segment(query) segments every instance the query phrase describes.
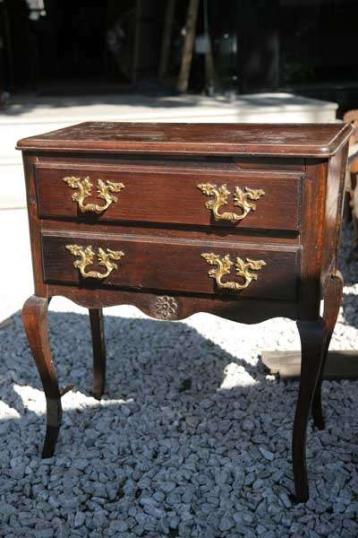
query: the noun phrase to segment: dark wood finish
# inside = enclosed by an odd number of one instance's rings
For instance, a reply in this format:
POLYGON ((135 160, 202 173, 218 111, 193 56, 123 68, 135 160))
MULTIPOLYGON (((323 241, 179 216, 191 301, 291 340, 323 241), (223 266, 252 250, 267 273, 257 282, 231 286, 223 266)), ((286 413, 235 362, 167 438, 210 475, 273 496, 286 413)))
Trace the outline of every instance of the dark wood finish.
POLYGON ((300 237, 303 253, 301 260, 299 300, 299 319, 314 320, 319 316, 320 297, 321 293, 320 284, 320 279, 323 263, 323 244, 325 224, 325 210, 324 203, 326 192, 327 165, 326 162, 317 161, 311 162, 307 162, 303 199, 303 228, 300 237))
MULTIPOLYGON (((131 288, 169 292, 213 294, 222 293, 234 296, 270 298, 286 300, 295 300, 298 286, 298 257, 297 248, 265 245, 265 250, 258 244, 231 243, 214 240, 202 242, 179 239, 164 240, 149 236, 143 237, 128 234, 124 236, 87 234, 83 237, 75 232, 52 235, 48 232, 42 235, 44 281, 48 283, 53 282, 64 283, 84 287, 90 285, 96 288, 114 286, 124 288, 131 288), (212 268, 200 254, 212 251, 222 257, 229 253, 233 261, 237 255, 243 259, 265 260, 266 264, 257 274, 256 284, 238 292, 218 289, 213 278, 209 278, 208 271, 212 268), (124 257, 117 263, 118 267, 104 280, 83 279, 73 264, 76 258, 65 248, 69 244, 78 244, 84 248, 90 244, 96 250, 100 247, 125 252, 124 257)), ((237 281, 234 270, 225 280, 237 281)), ((104 273, 97 264, 89 267, 104 273)))
MULTIPOLYGON (((107 165, 112 169, 122 165, 127 168, 135 167, 136 171, 148 172, 151 165, 159 171, 168 173, 173 167, 178 173, 194 170, 200 172, 231 171, 236 173, 240 171, 267 171, 271 173, 277 171, 283 171, 291 173, 298 172, 304 173, 306 169, 306 159, 299 157, 286 158, 277 156, 273 157, 269 155, 258 158, 254 156, 240 154, 236 155, 231 154, 225 155, 197 155, 187 154, 183 155, 169 154, 150 154, 140 152, 136 153, 101 152, 100 155, 94 152, 71 152, 59 150, 55 151, 47 150, 45 152, 37 150, 36 166, 57 167, 66 170, 66 166, 87 167, 100 173, 107 165)), ((27 150, 27 154, 33 153, 35 150, 27 150)))
POLYGON ((60 427, 62 414, 61 398, 48 340, 48 330, 47 319, 48 299, 36 296, 31 296, 25 303, 22 312, 22 316, 25 330, 34 359, 40 375, 46 397, 47 415, 47 422, 46 435, 42 453, 42 458, 47 458, 53 455, 60 427))
POLYGON ((325 236, 323 249, 324 255, 324 270, 322 273, 322 280, 324 284, 328 276, 335 273, 337 262, 337 255, 339 238, 343 213, 343 204, 344 186, 348 149, 348 143, 347 145, 334 155, 330 160, 328 168, 327 186, 325 210, 325 236))
POLYGON ((306 502, 309 497, 308 483, 305 452, 306 448, 306 436, 307 426, 313 398, 322 368, 323 356, 325 345, 325 332, 322 320, 318 320, 313 322, 298 321, 297 325, 301 341, 302 351, 302 355, 301 370, 299 392, 294 422, 292 446, 292 451, 293 469, 295 482, 296 498, 297 502, 306 502))
POLYGON ((28 138, 18 141, 17 148, 27 151, 74 151, 84 153, 100 153, 190 155, 242 155, 298 157, 328 157, 334 155, 346 142, 352 131, 351 125, 335 124, 265 124, 227 124, 135 123, 85 122, 73 126, 28 138))
MULTIPOLYGON (((241 297, 239 301, 236 295, 230 293, 212 296, 192 294, 185 295, 173 293, 168 296, 174 298, 176 302, 176 308, 169 319, 181 320, 199 312, 209 312, 230 320, 249 324, 262 322, 267 319, 282 316, 295 320, 298 316, 297 304, 293 302, 247 298, 241 297)), ((94 308, 107 307, 124 304, 134 304, 146 314, 157 319, 166 319, 157 308, 157 303, 164 297, 169 297, 165 294, 157 291, 149 292, 138 290, 101 289, 97 287, 94 292, 93 287, 79 287, 56 284, 48 284, 48 290, 53 296, 60 295, 67 297, 77 304, 86 308, 94 308)))
POLYGON ((105 388, 106 358, 105 344, 104 327, 103 313, 102 309, 89 308, 89 313, 92 337, 93 357, 93 371, 94 377, 93 390, 93 394, 96 399, 100 400, 103 395, 105 388))
POLYGON ((324 429, 325 425, 322 408, 321 391, 323 373, 327 357, 328 350, 338 315, 342 297, 343 289, 343 278, 340 272, 337 271, 328 277, 325 283, 323 299, 324 301, 324 309, 323 318, 325 334, 323 353, 319 375, 313 399, 312 408, 313 419, 316 427, 321 430, 324 429))
MULTIPOLYGON (((40 218, 63 218, 86 221, 121 222, 126 221, 226 227, 234 230, 238 228, 254 228, 278 230, 297 230, 299 226, 300 197, 302 174, 290 174, 279 172, 238 171, 233 173, 225 170, 186 170, 185 173, 173 169, 164 171, 154 166, 143 172, 143 166, 139 166, 137 171, 135 165, 110 167, 106 165, 91 167, 73 166, 56 161, 46 166, 40 165, 36 166, 36 180, 39 214, 40 218), (226 184, 231 193, 228 204, 220 211, 240 211, 232 204, 235 187, 265 190, 265 195, 256 202, 256 210, 251 212, 242 220, 235 223, 214 220, 211 211, 204 206, 209 199, 196 186, 201 183, 226 184), (88 177, 95 187, 98 178, 123 183, 126 187, 117 195, 118 201, 113 203, 108 209, 94 218, 87 213, 79 213, 77 204, 72 200, 73 191, 63 180, 64 176, 88 177)), ((85 200, 104 205, 103 201, 96 199, 93 187, 93 196, 85 200)))
POLYGON ((38 216, 36 189, 34 174, 34 164, 37 160, 37 156, 29 156, 24 159, 24 168, 26 185, 27 201, 28 212, 29 220, 30 236, 32 259, 35 294, 40 297, 52 297, 47 292, 47 285, 43 282, 42 269, 41 248, 40 225, 40 220, 38 216))
MULTIPOLYGON (((302 343, 302 371, 293 438, 293 459, 297 501, 304 501, 309 497, 305 459, 305 438, 308 419, 311 409, 317 426, 323 427, 320 390, 324 362, 339 306, 342 284, 336 268, 347 144, 352 128, 341 124, 317 125, 214 125, 86 123, 19 141, 18 147, 23 150, 28 200, 36 299, 31 299, 24 309, 25 324, 37 363, 46 365, 45 376, 40 369, 46 395, 59 402, 44 329, 47 299, 55 295, 62 295, 89 309, 94 353, 94 394, 99 398, 103 394, 105 378, 105 358, 102 307, 120 304, 133 304, 155 319, 182 319, 197 312, 209 312, 238 322, 256 323, 272 317, 285 316, 297 321, 302 343), (256 209, 236 224, 215 222, 205 204, 208 199, 197 187, 198 182, 226 183, 230 190, 235 186, 265 189, 265 195, 256 202, 256 209), (89 176, 94 184, 97 178, 125 183, 125 187, 118 195, 118 200, 99 215, 80 214, 72 198, 73 191, 61 180, 66 175, 89 176), (220 289, 208 272, 212 267, 200 255, 205 252, 257 260, 262 259, 266 262, 246 289, 239 291, 220 289), (126 255, 117 263, 118 267, 102 280, 82 278, 66 245, 73 244, 123 251, 126 255), (320 299, 325 303, 323 319, 319 313, 320 299)), ((235 267, 224 280, 236 281, 235 267)), ((96 262, 90 270, 104 271, 96 262)), ((231 198, 225 210, 234 210, 231 198)), ((46 448, 45 454, 52 452, 55 436, 50 449, 46 448)), ((95 193, 88 201, 95 202, 95 193)))
POLYGON ((302 243, 300 235, 287 231, 280 231, 278 232, 270 230, 261 231, 252 229, 248 230, 241 229, 235 230, 229 227, 222 229, 207 227, 193 227, 174 225, 161 226, 154 224, 149 224, 119 223, 115 225, 107 223, 72 222, 56 220, 41 220, 41 229, 45 236, 48 232, 53 235, 60 234, 64 232, 79 233, 84 236, 93 234, 104 235, 108 237, 115 235, 123 235, 131 237, 133 235, 144 237, 155 237, 165 241, 169 239, 175 241, 176 239, 193 240, 198 240, 202 242, 216 241, 232 243, 249 244, 253 242, 271 246, 276 245, 284 247, 293 247, 300 248, 302 243), (261 240, 263 235, 265 235, 266 241, 261 240))

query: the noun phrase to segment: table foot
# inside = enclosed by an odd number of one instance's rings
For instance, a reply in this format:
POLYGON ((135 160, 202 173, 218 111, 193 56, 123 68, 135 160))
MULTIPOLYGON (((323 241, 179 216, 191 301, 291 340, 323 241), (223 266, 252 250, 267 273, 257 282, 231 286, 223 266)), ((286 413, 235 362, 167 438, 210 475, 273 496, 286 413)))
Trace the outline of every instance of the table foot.
POLYGON ((61 423, 62 413, 61 398, 49 344, 48 335, 48 307, 49 299, 35 296, 31 296, 24 304, 22 312, 22 317, 25 330, 35 363, 37 367, 42 383, 46 398, 47 418, 47 424, 46 435, 42 455, 43 459, 53 455, 61 423))
POLYGON ((323 355, 325 344, 325 328, 323 320, 319 320, 314 322, 297 321, 297 325, 301 341, 302 353, 301 375, 300 380, 299 392, 294 423, 292 447, 293 470, 295 483, 296 502, 306 502, 309 497, 309 493, 306 463, 306 455, 305 450, 307 425, 313 398, 321 370, 323 355))
POLYGON ((92 395, 99 400, 101 399, 104 393, 105 387, 106 361, 105 341, 104 332, 104 322, 102 309, 89 309, 89 313, 92 339, 93 357, 93 377, 94 375, 92 395))
POLYGON ((56 444, 59 433, 60 426, 62 415, 62 409, 60 400, 47 400, 47 413, 48 419, 44 444, 42 452, 42 458, 44 459, 52 457, 54 454, 56 444))

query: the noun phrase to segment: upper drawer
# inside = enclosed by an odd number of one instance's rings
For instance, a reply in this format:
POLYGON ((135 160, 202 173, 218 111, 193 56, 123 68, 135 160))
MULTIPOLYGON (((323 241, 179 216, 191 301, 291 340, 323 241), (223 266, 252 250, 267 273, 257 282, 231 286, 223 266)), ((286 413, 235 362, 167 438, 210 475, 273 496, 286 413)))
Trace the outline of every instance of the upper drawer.
POLYGON ((299 227, 302 175, 290 173, 251 171, 234 172, 220 171, 178 171, 163 168, 146 170, 141 167, 90 167, 71 165, 51 166, 37 165, 36 170, 36 179, 39 213, 40 218, 61 218, 118 222, 123 221, 209 226, 229 226, 232 230, 238 227, 243 228, 282 230, 297 230, 299 227))

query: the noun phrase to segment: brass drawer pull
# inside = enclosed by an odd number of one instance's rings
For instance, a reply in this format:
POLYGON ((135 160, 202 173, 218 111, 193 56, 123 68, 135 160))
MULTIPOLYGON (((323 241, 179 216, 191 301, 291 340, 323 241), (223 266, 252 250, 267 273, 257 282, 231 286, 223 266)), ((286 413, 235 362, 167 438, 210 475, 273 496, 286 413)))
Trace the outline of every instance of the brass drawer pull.
POLYGON ((91 203, 85 203, 85 198, 92 195, 92 191, 93 185, 89 177, 82 178, 74 176, 63 177, 63 181, 71 188, 77 190, 72 196, 72 200, 76 202, 81 212, 91 212, 99 214, 105 211, 113 202, 117 202, 118 198, 113 193, 118 193, 125 187, 123 183, 115 183, 109 180, 104 181, 101 179, 97 179, 97 196, 106 202, 102 205, 91 203))
POLYGON ((252 202, 260 199, 259 198, 265 195, 265 192, 261 189, 253 189, 246 187, 242 190, 237 186, 235 187, 234 200, 234 205, 241 209, 240 213, 225 211, 220 214, 220 208, 224 205, 228 203, 228 198, 231 193, 228 189, 226 184, 218 185, 209 183, 197 184, 197 187, 207 196, 213 197, 204 205, 212 211, 216 221, 225 220, 234 223, 244 219, 250 211, 256 209, 256 204, 252 202))
POLYGON ((224 282, 222 280, 224 276, 229 274, 234 263, 231 259, 229 254, 228 254, 221 258, 220 256, 214 253, 204 253, 200 255, 211 265, 215 266, 215 268, 209 270, 208 275, 215 280, 218 287, 221 288, 235 290, 241 290, 247 288, 253 280, 257 280, 258 276, 256 273, 252 273, 251 271, 257 271, 267 264, 262 260, 254 260, 247 258, 245 263, 240 257, 236 257, 235 268, 237 276, 241 279, 241 282, 228 281, 224 282))
POLYGON ((98 248, 97 257, 98 264, 105 267, 106 271, 103 273, 96 271, 86 271, 86 266, 92 264, 95 256, 95 253, 91 245, 86 247, 82 247, 76 244, 66 245, 66 249, 70 251, 72 255, 80 258, 74 261, 73 266, 80 271, 81 277, 86 278, 103 279, 109 276, 112 271, 118 268, 117 264, 112 260, 120 260, 124 255, 124 251, 114 251, 110 249, 103 250, 102 248, 98 248))

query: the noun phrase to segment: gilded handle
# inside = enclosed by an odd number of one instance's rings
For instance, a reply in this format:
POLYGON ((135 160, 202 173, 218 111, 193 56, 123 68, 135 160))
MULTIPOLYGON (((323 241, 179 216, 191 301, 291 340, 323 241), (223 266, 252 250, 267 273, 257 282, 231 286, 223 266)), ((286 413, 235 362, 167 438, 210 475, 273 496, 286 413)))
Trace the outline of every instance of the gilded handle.
POLYGON ((75 244, 70 244, 65 247, 74 257, 79 258, 73 262, 73 266, 78 269, 82 277, 85 278, 104 279, 109 276, 113 270, 118 269, 118 265, 113 260, 120 260, 124 255, 124 251, 114 251, 110 249, 106 249, 98 248, 97 255, 95 253, 91 245, 85 247, 75 244), (86 267, 94 262, 95 255, 96 256, 98 264, 106 268, 106 272, 102 273, 92 270, 86 270, 86 267))
POLYGON ((89 177, 82 178, 74 176, 63 177, 63 181, 72 189, 76 191, 72 196, 72 200, 77 203, 79 208, 82 213, 90 212, 98 214, 102 213, 113 203, 118 201, 118 198, 112 193, 118 193, 125 187, 123 183, 115 183, 108 180, 104 181, 101 179, 97 179, 97 188, 96 190, 98 198, 103 199, 105 204, 85 203, 86 198, 92 195, 92 191, 93 185, 89 177))
POLYGON ((235 266, 236 275, 239 279, 239 282, 233 281, 223 281, 223 278, 231 273, 231 269, 234 263, 228 254, 223 257, 211 252, 212 253, 204 253, 200 255, 206 260, 208 264, 214 267, 208 271, 208 275, 215 280, 217 287, 223 289, 227 289, 239 291, 248 287, 252 281, 257 280, 258 276, 257 274, 252 272, 261 270, 266 264, 266 262, 262 260, 254 260, 247 258, 245 262, 241 257, 236 257, 235 266))
POLYGON ((219 185, 208 183, 203 183, 196 186, 207 196, 212 197, 206 203, 205 205, 207 209, 211 210, 216 221, 224 220, 235 223, 244 219, 250 211, 254 211, 256 207, 255 201, 259 200, 266 193, 261 189, 251 189, 245 186, 244 191, 236 185, 234 195, 234 205, 239 208, 240 212, 221 211, 223 206, 228 203, 228 198, 231 193, 228 189, 226 184, 219 185))

